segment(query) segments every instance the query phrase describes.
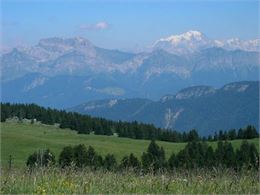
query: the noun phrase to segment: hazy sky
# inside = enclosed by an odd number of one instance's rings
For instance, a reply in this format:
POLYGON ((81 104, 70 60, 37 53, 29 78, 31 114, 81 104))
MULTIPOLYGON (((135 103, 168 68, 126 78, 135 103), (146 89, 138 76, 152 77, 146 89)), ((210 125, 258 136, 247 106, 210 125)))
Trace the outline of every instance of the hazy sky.
POLYGON ((237 37, 243 39, 252 39, 259 38, 259 1, 154 1, 103 1, 51 0, 1 0, 1 19, 2 23, 1 27, 2 37, 1 45, 5 47, 12 47, 16 45, 31 44, 35 44, 42 38, 57 36, 65 37, 84 36, 98 46, 108 48, 132 48, 138 46, 145 46, 150 45, 157 39, 174 34, 178 34, 190 30, 199 30, 206 34, 209 38, 220 39, 225 39, 233 37, 237 37))

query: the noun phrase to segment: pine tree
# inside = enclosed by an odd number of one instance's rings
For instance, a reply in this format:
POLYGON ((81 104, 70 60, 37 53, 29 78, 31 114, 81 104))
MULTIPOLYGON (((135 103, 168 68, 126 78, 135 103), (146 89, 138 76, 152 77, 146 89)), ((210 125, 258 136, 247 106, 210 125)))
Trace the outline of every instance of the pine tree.
POLYGON ((238 131, 238 136, 237 134, 238 139, 244 139, 244 133, 242 129, 240 128, 238 131))
POLYGON ((238 151, 237 149, 236 156, 236 160, 238 168, 242 168, 244 166, 249 167, 250 165, 250 147, 249 143, 245 140, 244 140, 241 145, 239 149, 238 151))
POLYGON ((66 146, 68 147, 64 147, 60 154, 59 159, 59 165, 64 168, 64 167, 71 166, 74 160, 74 151, 72 147, 70 146, 66 146))
POLYGON ((205 159, 205 165, 208 167, 213 167, 215 164, 215 158, 213 148, 210 146, 208 146, 205 157, 204 161, 205 159))
POLYGON ((172 153, 172 154, 169 159, 168 162, 169 168, 172 169, 176 168, 177 166, 177 159, 175 153, 172 153))
POLYGON ((233 140, 237 138, 236 130, 234 129, 230 130, 229 130, 228 134, 228 138, 231 140, 233 140))
POLYGON ((120 167, 123 168, 132 168, 136 169, 140 168, 140 163, 138 159, 132 154, 132 153, 128 156, 123 157, 123 159, 121 161, 120 167))
POLYGON ((187 141, 191 142, 194 141, 198 141, 199 140, 199 136, 196 130, 194 129, 190 131, 187 135, 187 141))
POLYGON ((251 166, 257 169, 259 169, 259 154, 256 147, 252 142, 249 147, 249 149, 250 153, 249 151, 250 164, 251 166))
POLYGON ((113 154, 107 154, 105 157, 104 161, 103 165, 104 163, 104 168, 108 170, 114 170, 117 166, 117 162, 113 154))
POLYGON ((82 167, 86 166, 87 160, 86 152, 86 148, 85 145, 81 144, 74 147, 74 156, 75 164, 76 166, 81 168, 82 167))
POLYGON ((137 157, 134 156, 132 152, 129 157, 129 166, 135 168, 139 168, 140 167, 140 163, 137 157))
POLYGON ((86 152, 86 164, 87 166, 91 166, 95 167, 93 166, 98 166, 97 157, 97 155, 93 147, 89 146, 87 151, 86 152))
POLYGON ((148 170, 151 169, 154 171, 159 170, 157 169, 161 169, 165 167, 166 167, 165 153, 163 148, 161 146, 161 148, 156 144, 154 140, 152 140, 148 147, 147 152, 142 154, 142 164, 144 168, 144 169, 148 170))
POLYGON ((225 142, 223 146, 223 160, 222 164, 223 164, 227 167, 234 167, 235 161, 235 153, 231 144, 232 143, 225 142))
POLYGON ((216 165, 218 165, 222 164, 223 160, 224 152, 223 142, 222 141, 218 141, 216 151, 215 149, 215 153, 216 165))

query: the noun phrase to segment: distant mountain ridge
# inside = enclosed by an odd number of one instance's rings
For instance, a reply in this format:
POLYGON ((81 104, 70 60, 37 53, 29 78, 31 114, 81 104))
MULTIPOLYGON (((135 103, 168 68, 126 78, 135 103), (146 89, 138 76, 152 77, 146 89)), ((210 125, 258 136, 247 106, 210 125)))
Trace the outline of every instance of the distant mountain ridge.
POLYGON ((258 130, 259 126, 259 111, 259 81, 244 81, 242 82, 229 83, 218 89, 208 86, 196 86, 187 88, 180 91, 174 95, 163 96, 159 101, 153 101, 146 99, 112 99, 88 102, 69 109, 70 111, 74 111, 85 114, 89 114, 93 116, 103 117, 109 119, 115 120, 132 121, 136 120, 140 122, 151 123, 159 127, 175 129, 182 131, 187 131, 194 128, 198 130, 203 135, 208 135, 220 130, 227 130, 233 128, 238 128, 243 127, 249 124, 254 125, 258 130))
POLYGON ((238 50, 253 51, 259 51, 260 47, 260 39, 248 40, 244 41, 237 38, 232 38, 225 40, 216 40, 208 38, 206 35, 199 31, 192 30, 178 35, 172 35, 168 37, 159 39, 154 43, 152 47, 155 48, 163 49, 171 53, 178 54, 180 55, 192 53, 198 51, 202 49, 214 47, 219 47, 230 50, 235 50, 240 49, 238 50))
POLYGON ((166 94, 174 93, 186 87, 197 85, 209 85, 215 87, 219 87, 226 83, 244 80, 258 80, 259 76, 260 59, 259 52, 255 51, 259 42, 255 40, 248 41, 247 45, 251 45, 250 49, 242 47, 233 47, 237 50, 230 50, 207 42, 208 38, 202 33, 197 31, 190 31, 181 35, 175 35, 163 41, 169 41, 175 48, 180 46, 187 49, 192 48, 192 51, 178 53, 168 50, 168 48, 155 44, 150 52, 132 53, 106 49, 98 47, 83 37, 67 38, 54 37, 40 40, 38 44, 34 46, 26 48, 15 48, 11 52, 1 55, 1 85, 2 89, 1 100, 5 102, 33 102, 45 106, 60 108, 67 108, 87 101, 100 99, 113 98, 145 98, 155 100, 166 94))

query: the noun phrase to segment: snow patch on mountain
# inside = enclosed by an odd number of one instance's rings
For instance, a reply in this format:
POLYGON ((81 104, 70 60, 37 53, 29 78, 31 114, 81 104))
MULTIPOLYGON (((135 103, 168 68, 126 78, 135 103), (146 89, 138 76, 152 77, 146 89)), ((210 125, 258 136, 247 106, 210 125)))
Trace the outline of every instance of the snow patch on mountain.
POLYGON ((175 122, 178 118, 182 111, 183 113, 184 109, 182 108, 179 109, 175 112, 174 112, 169 108, 167 108, 165 113, 164 120, 164 124, 165 122, 164 128, 169 129, 173 127, 175 122))
POLYGON ((108 104, 110 108, 111 107, 112 107, 118 103, 118 100, 117 99, 113 99, 111 100, 110 100, 108 104))
POLYGON ((207 38, 204 34, 198 31, 189 31, 179 35, 172 35, 168 37, 160 39, 153 44, 153 48, 156 49, 163 49, 167 51, 168 52, 180 55, 192 53, 199 50, 200 49, 208 47, 213 45, 213 42, 207 38))
POLYGON ((184 41, 192 41, 190 40, 197 41, 201 41, 205 39, 205 35, 202 33, 198 31, 188 31, 188 32, 178 35, 173 35, 166 38, 163 38, 159 39, 156 43, 155 41, 155 46, 158 42, 162 41, 166 41, 170 42, 174 45, 177 45, 183 42, 184 41))
POLYGON ((44 85, 44 84, 48 79, 45 77, 41 76, 37 78, 32 81, 32 83, 27 86, 24 87, 23 91, 26 92, 27 92, 39 86, 44 85))
POLYGON ((230 39, 229 39, 223 43, 223 47, 226 49, 232 50, 239 49, 249 51, 260 51, 260 39, 251 40, 243 41, 237 38, 232 38, 230 39))

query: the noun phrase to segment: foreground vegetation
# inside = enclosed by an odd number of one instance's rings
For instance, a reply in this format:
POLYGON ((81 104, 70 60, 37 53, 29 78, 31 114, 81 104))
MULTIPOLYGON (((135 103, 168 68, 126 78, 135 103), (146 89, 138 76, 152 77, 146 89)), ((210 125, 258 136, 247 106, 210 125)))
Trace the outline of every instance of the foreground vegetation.
MULTIPOLYGON (((258 170, 259 166, 259 154, 254 144, 249 144, 245 139, 241 144, 240 148, 235 151, 231 143, 227 142, 219 141, 216 150, 215 150, 205 142, 189 142, 182 151, 181 149, 177 154, 173 152, 169 159, 165 158, 164 148, 158 146, 154 140, 152 140, 147 149, 142 155, 140 161, 131 153, 129 156, 125 155, 121 162, 117 162, 113 154, 108 154, 104 157, 98 154, 92 146, 87 147, 82 144, 73 147, 69 146, 63 148, 62 152, 60 153, 58 162, 60 168, 72 167, 83 168, 88 167, 95 170, 100 169, 111 170, 109 171, 122 170, 132 168, 137 171, 141 170, 145 172, 157 172, 161 170, 167 170, 171 171, 177 168, 185 168, 190 170, 196 168, 212 168, 216 167, 231 168, 237 171, 239 171, 244 168, 258 170)), ((40 150, 36 151, 28 157, 26 164, 30 169, 42 167, 52 166, 56 164, 56 156, 48 149, 46 150, 40 150)))
MULTIPOLYGON (((114 136, 106 136, 90 134, 85 135, 66 129, 61 129, 52 125, 46 125, 38 123, 31 124, 30 121, 23 120, 20 122, 9 122, 1 123, 1 181, 0 194, 85 194, 89 193, 94 194, 122 194, 131 193, 146 194, 150 193, 165 194, 181 193, 188 194, 259 194, 259 171, 256 169, 248 169, 248 166, 238 170, 219 165, 210 168, 206 167, 201 168, 195 167, 186 168, 185 166, 176 168, 174 164, 176 158, 170 158, 173 153, 177 154, 187 146, 187 143, 176 143, 156 141, 159 146, 164 148, 165 152, 165 158, 169 160, 168 169, 150 170, 125 168, 109 170, 104 166, 97 169, 89 166, 82 168, 79 166, 66 166, 61 169, 62 163, 58 163, 63 148, 67 146, 77 147, 80 143, 89 146, 93 146, 97 153, 105 157, 109 153, 114 155, 116 160, 121 163, 124 156, 132 153, 141 161, 141 156, 146 150, 150 142, 147 140, 138 140, 114 136), (56 159, 56 165, 41 167, 31 167, 25 168, 26 161, 29 155, 38 150, 48 148, 55 153, 56 159), (12 155, 12 168, 8 169, 9 154, 12 155), (172 167, 169 162, 173 162, 172 167)), ((241 147, 243 140, 230 141, 235 151, 241 147)), ((249 139, 248 142, 255 145, 258 150, 259 139, 249 139)), ((218 146, 217 142, 207 142, 215 151, 218 146)), ((193 158, 190 162, 196 162, 193 158)))
MULTIPOLYGON (((126 155, 132 153, 140 160, 142 154, 146 149, 150 142, 147 140, 138 140, 126 138, 121 138, 114 136, 107 136, 88 134, 90 135, 77 134, 77 132, 66 129, 61 129, 57 127, 49 125, 24 123, 8 122, 1 123, 1 165, 5 167, 8 166, 9 156, 12 155, 12 167, 25 167, 27 157, 36 150, 49 148, 58 157, 63 148, 69 145, 74 146, 79 144, 92 145, 98 153, 103 156, 109 153, 113 153, 118 161, 122 159, 126 155)), ((166 157, 168 159, 172 153, 176 153, 185 147, 186 143, 174 143, 159 141, 156 142, 159 146, 164 148, 166 157)), ((233 140, 231 142, 234 149, 238 149, 240 147, 242 140, 233 140)), ((259 138, 247 140, 250 143, 254 143, 259 150, 259 138)), ((215 149, 217 145, 217 142, 209 142, 207 143, 215 149)))
POLYGON ((1 189, 1 194, 85 194, 89 193, 94 194, 105 194, 109 193, 114 194, 132 193, 145 194, 151 193, 156 194, 171 194, 175 193, 180 194, 259 194, 259 173, 255 171, 244 170, 240 172, 236 172, 231 169, 222 169, 222 168, 207 170, 209 169, 195 169, 191 171, 183 170, 177 170, 173 172, 161 173, 154 174, 150 173, 146 174, 139 173, 129 170, 121 172, 109 172, 100 170, 96 171, 85 169, 81 170, 71 169, 62 170, 55 168, 43 168, 31 172, 24 170, 14 170, 10 172, 2 170, 1 189))

